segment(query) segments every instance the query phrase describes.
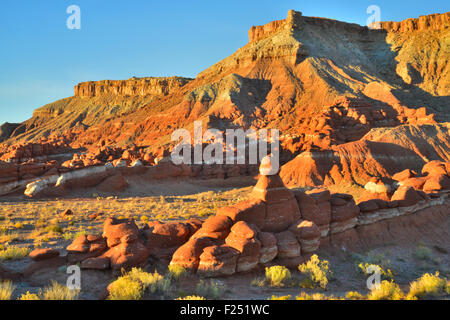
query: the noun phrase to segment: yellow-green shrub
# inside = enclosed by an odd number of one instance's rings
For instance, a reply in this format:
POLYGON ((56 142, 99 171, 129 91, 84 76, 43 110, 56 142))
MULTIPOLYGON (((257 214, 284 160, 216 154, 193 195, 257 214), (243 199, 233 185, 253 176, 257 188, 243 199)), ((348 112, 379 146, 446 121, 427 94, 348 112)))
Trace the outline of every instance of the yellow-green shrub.
POLYGON ((290 271, 284 266, 273 266, 271 267, 266 267, 265 272, 265 281, 271 286, 278 287, 286 285, 291 279, 292 277, 290 271))
POLYGON ((199 296, 191 295, 192 296, 180 297, 174 300, 207 300, 203 297, 199 296))
POLYGON ((40 297, 41 296, 43 300, 75 300, 77 299, 79 294, 79 290, 72 290, 65 286, 60 284, 56 281, 52 281, 52 284, 44 289, 44 291, 40 293, 40 297))
POLYGON ((1 282, 0 280, 0 300, 11 300, 12 295, 15 289, 15 287, 11 281, 5 281, 1 282))
POLYGON ((33 294, 28 291, 26 293, 21 295, 18 299, 19 300, 40 300, 39 296, 37 294, 33 294))
POLYGON ((0 251, 0 260, 18 260, 23 258, 27 256, 28 255, 30 250, 27 248, 21 247, 11 246, 0 251))
POLYGON ((380 285, 371 290, 367 297, 370 300, 399 300, 403 298, 404 297, 404 293, 402 291, 399 286, 392 281, 383 280, 380 285))
POLYGON ((371 264, 373 263, 369 263, 365 262, 367 263, 360 263, 358 266, 360 271, 366 276, 368 276, 372 274, 373 273, 368 272, 368 269, 372 266, 379 268, 381 277, 384 280, 394 280, 394 276, 390 268, 383 268, 383 266, 379 265, 371 264))
POLYGON ((290 300, 292 296, 291 295, 279 296, 272 295, 272 297, 267 300, 290 300))
POLYGON ((409 292, 406 299, 416 300, 414 299, 422 299, 431 296, 435 296, 444 295, 448 293, 448 288, 447 279, 439 277, 439 271, 434 274, 435 275, 427 273, 417 280, 411 283, 409 292))
POLYGON ((166 278, 158 273, 157 272, 151 273, 144 272, 141 268, 133 268, 131 271, 118 278, 118 279, 110 284, 108 288, 109 292, 109 300, 140 300, 147 289, 151 293, 160 292, 165 293, 170 290, 171 283, 169 278, 166 278))
POLYGON ((329 281, 329 277, 333 274, 332 273, 329 267, 329 262, 326 260, 321 261, 315 253, 306 264, 299 265, 298 269, 301 273, 306 274, 311 281, 321 286, 321 288, 326 289, 329 281))
POLYGON ((179 265, 169 265, 169 277, 175 280, 178 280, 184 276, 187 272, 187 270, 183 267, 179 265))

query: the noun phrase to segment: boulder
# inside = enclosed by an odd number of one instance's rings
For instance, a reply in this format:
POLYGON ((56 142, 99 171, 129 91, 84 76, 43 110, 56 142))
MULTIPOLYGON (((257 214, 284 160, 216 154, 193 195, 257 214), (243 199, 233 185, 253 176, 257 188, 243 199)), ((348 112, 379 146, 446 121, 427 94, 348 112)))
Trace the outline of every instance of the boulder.
POLYGON ((144 231, 144 233, 147 239, 149 248, 163 248, 178 247, 185 243, 188 239, 191 234, 191 227, 185 223, 177 222, 167 222, 169 223, 155 225, 154 227, 148 230, 144 231))
POLYGON ((208 238, 201 238, 197 239, 191 239, 183 245, 177 249, 173 255, 170 265, 176 265, 181 266, 189 270, 196 271, 199 265, 200 257, 203 252, 204 248, 209 247, 214 245, 213 241, 208 238))
POLYGON ((227 216, 222 215, 218 215, 216 216, 212 216, 207 219, 202 225, 202 229, 205 231, 214 232, 218 232, 230 229, 233 223, 232 219, 227 216))
POLYGON ((137 240, 139 236, 139 230, 136 224, 133 219, 125 219, 107 218, 104 224, 103 237, 107 238, 107 244, 109 248, 113 247, 123 242, 129 243, 133 242, 137 240))
POLYGON ((259 260, 261 245, 260 241, 256 238, 257 232, 254 226, 249 225, 246 222, 240 221, 231 228, 231 232, 225 240, 225 243, 229 246, 239 251, 240 253, 237 264, 237 272, 243 272, 248 271, 256 267, 259 262, 259 260))
POLYGON ((293 258, 301 256, 301 249, 300 244, 295 236, 292 232, 288 231, 283 232, 274 234, 277 240, 278 253, 277 258, 293 258))
POLYGON ((197 272, 199 275, 209 277, 226 276, 234 274, 236 270, 238 258, 240 254, 239 251, 227 245, 214 246, 206 247, 200 256, 200 260, 197 272))
POLYGON ((430 177, 413 177, 401 181, 399 182, 399 186, 408 186, 412 187, 417 190, 422 190, 424 185, 429 178, 430 177))
POLYGON ((302 254, 313 252, 317 250, 320 246, 321 232, 317 225, 314 222, 305 220, 300 220, 292 225, 289 230, 295 235, 300 244, 302 254))
POLYGON ((437 161, 439 160, 435 160, 427 163, 423 166, 422 170, 422 174, 425 175, 431 176, 438 175, 442 175, 449 174, 448 170, 447 172, 447 167, 445 162, 437 161))
POLYGON ((406 169, 402 171, 397 173, 392 176, 392 179, 400 182, 406 180, 410 178, 416 177, 417 173, 415 171, 408 169, 406 169))
POLYGON ((450 179, 447 175, 443 174, 439 174, 431 177, 424 183, 423 187, 423 191, 428 193, 441 191, 444 190, 449 190, 450 188, 450 179))
POLYGON ((60 253, 58 250, 49 248, 45 248, 47 249, 36 249, 31 252, 30 252, 29 256, 32 260, 36 261, 40 261, 57 257, 61 254, 60 253))
POLYGON ((405 186, 400 186, 394 193, 391 199, 391 201, 398 201, 398 206, 401 207, 407 207, 412 206, 423 200, 413 187, 405 186))
POLYGON ((258 233, 258 240, 260 241, 261 245, 259 263, 264 264, 265 264, 271 261, 276 257, 278 253, 277 240, 274 234, 266 232, 262 232, 258 233))
POLYGON ((252 199, 243 201, 229 207, 223 207, 218 209, 217 215, 221 215, 228 216, 233 222, 244 221, 253 224, 259 228, 263 228, 265 223, 266 213, 266 204, 262 200, 258 199, 252 199))
POLYGON ((280 232, 287 229, 293 222, 301 218, 301 216, 296 199, 294 198, 280 202, 274 203, 268 203, 267 207, 265 223, 261 231, 272 232, 280 232))
POLYGON ((107 250, 106 240, 102 237, 98 235, 94 236, 88 235, 90 236, 83 235, 79 235, 66 249, 68 253, 67 258, 69 263, 77 263, 87 259, 99 256, 107 250))
POLYGON ((100 257, 103 258, 109 258, 110 260, 112 270, 119 271, 123 269, 128 270, 134 267, 140 267, 144 266, 147 261, 149 256, 149 252, 145 245, 141 241, 137 240, 132 242, 122 242, 115 246, 111 248, 100 257))

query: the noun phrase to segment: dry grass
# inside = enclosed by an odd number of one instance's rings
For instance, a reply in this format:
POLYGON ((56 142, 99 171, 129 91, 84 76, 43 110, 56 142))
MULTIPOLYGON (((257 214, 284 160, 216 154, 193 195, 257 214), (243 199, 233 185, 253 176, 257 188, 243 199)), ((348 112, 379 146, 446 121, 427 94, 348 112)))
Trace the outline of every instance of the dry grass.
POLYGON ((30 250, 27 248, 18 247, 14 246, 11 246, 4 249, 0 250, 0 260, 19 260, 25 257, 29 254, 30 250))
POLYGON ((103 198, 98 196, 84 199, 61 199, 41 201, 37 200, 12 202, 3 202, 0 211, 0 244, 9 245, 13 243, 22 243, 38 247, 46 243, 50 243, 61 240, 71 240, 79 233, 101 233, 104 220, 109 216, 113 217, 134 218, 138 224, 142 225, 151 220, 170 221, 184 220, 191 218, 197 218, 204 219, 211 215, 215 214, 218 208, 236 203, 248 198, 251 187, 223 191, 211 191, 185 196, 169 196, 125 198, 121 199, 114 197, 103 198), (75 213, 70 217, 62 217, 61 215, 68 207, 75 213), (97 219, 93 220, 88 215, 102 213, 97 219))
POLYGON ((11 300, 12 295, 14 291, 15 287, 12 283, 11 281, 7 281, 1 282, 0 280, 0 300, 11 300))

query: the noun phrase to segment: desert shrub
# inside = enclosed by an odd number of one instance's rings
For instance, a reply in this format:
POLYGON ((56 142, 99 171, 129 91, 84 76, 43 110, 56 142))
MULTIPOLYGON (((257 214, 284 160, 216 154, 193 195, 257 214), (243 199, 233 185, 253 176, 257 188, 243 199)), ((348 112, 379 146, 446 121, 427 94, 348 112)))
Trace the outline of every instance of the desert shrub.
POLYGON ((192 296, 180 297, 174 300, 207 300, 204 297, 191 295, 192 296))
POLYGON ((368 295, 367 298, 370 300, 399 300, 403 298, 404 294, 398 285, 396 284, 392 281, 383 280, 379 286, 374 287, 368 295))
POLYGON ((46 227, 45 227, 44 231, 50 233, 61 234, 63 233, 63 229, 57 224, 53 224, 46 227))
POLYGON ((21 259, 25 257, 29 254, 29 249, 27 248, 21 247, 11 246, 7 248, 0 251, 0 260, 17 260, 21 259))
POLYGON ((169 265, 169 270, 168 275, 171 279, 178 280, 182 278, 182 277, 186 275, 187 271, 185 268, 179 265, 169 265))
POLYGON ((154 293, 158 291, 158 292, 165 293, 170 290, 171 284, 170 278, 166 278, 162 275, 157 272, 152 273, 148 273, 139 268, 134 268, 124 277, 128 277, 133 280, 142 283, 144 290, 149 290, 150 293, 154 293))
POLYGON ((171 283, 169 278, 166 278, 158 273, 148 273, 139 268, 134 268, 129 272, 124 274, 115 281, 111 283, 109 287, 108 286, 110 300, 140 300, 147 289, 151 293, 162 292, 164 294, 170 290, 171 283))
POLYGON ((368 276, 372 274, 372 272, 369 272, 369 268, 372 266, 379 268, 381 277, 384 280, 394 280, 394 276, 391 270, 392 269, 385 269, 382 267, 384 266, 371 264, 366 262, 367 263, 361 263, 358 265, 359 269, 359 271, 363 273, 366 276, 368 276))
POLYGON ((52 284, 44 289, 43 292, 40 292, 39 296, 41 296, 43 301, 44 300, 75 300, 77 299, 80 292, 79 290, 72 290, 65 286, 60 284, 56 281, 52 281, 52 284))
POLYGON ((143 285, 138 281, 133 280, 128 277, 120 277, 115 281, 111 283, 108 287, 109 295, 108 300, 139 300, 142 298, 144 291, 143 285))
POLYGON ((433 253, 431 249, 421 244, 419 244, 416 248, 414 252, 414 256, 419 259, 422 260, 431 260, 433 257, 433 253))
POLYGON ((19 300, 40 300, 39 296, 36 294, 30 293, 28 290, 26 293, 21 295, 18 299, 19 300))
POLYGON ((448 294, 448 283, 446 279, 439 276, 439 271, 434 274, 435 275, 427 273, 417 280, 411 283, 409 292, 406 299, 416 300, 414 299, 423 299, 427 297, 434 296, 438 296, 448 294))
POLYGON ((304 292, 303 292, 299 294, 301 295, 296 296, 296 300, 336 300, 336 299, 333 295, 327 296, 321 293, 315 293, 310 295, 304 292))
POLYGON ((332 273, 329 267, 329 263, 326 259, 321 261, 316 254, 314 254, 308 262, 299 266, 298 268, 300 272, 306 275, 313 283, 318 284, 321 288, 326 289, 327 285, 328 285, 329 279, 332 275, 332 273))
POLYGON ((218 281, 216 280, 211 279, 208 281, 200 280, 200 281, 197 285, 195 291, 196 295, 216 300, 222 298, 226 290, 226 286, 218 281))
POLYGON ((1 282, 0 280, 0 300, 11 300, 12 295, 15 289, 15 287, 11 281, 5 281, 1 282))
POLYGON ((272 295, 272 297, 267 300, 290 300, 292 296, 290 295, 282 296, 278 296, 272 295))
POLYGON ((364 296, 361 294, 355 291, 349 291, 351 292, 347 292, 346 296, 345 294, 345 299, 352 300, 360 300, 364 299, 364 296))
POLYGON ((284 266, 274 266, 270 267, 266 267, 265 272, 265 282, 271 286, 276 287, 280 287, 285 285, 290 281, 292 277, 290 271, 284 266))

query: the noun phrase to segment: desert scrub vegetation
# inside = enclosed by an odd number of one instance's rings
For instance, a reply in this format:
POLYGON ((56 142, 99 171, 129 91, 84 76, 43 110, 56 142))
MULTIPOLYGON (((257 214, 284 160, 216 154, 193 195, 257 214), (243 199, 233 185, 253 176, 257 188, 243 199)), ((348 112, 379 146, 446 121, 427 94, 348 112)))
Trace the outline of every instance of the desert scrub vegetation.
POLYGON ((28 291, 26 293, 21 295, 18 299, 19 300, 41 300, 40 298, 37 294, 31 293, 28 291))
POLYGON ((292 296, 291 295, 279 296, 273 295, 267 300, 291 300, 292 296))
POLYGON ((297 297, 296 295, 296 300, 339 300, 339 299, 332 295, 327 296, 327 295, 320 293, 314 293, 310 295, 304 292, 301 292, 297 297))
POLYGON ((179 196, 153 196, 122 198, 97 196, 92 198, 72 199, 60 199, 43 201, 37 200, 30 201, 2 202, 2 213, 0 217, 0 243, 11 243, 15 241, 32 241, 39 245, 50 241, 65 240, 70 239, 70 235, 81 229, 101 233, 104 220, 108 217, 134 218, 141 226, 152 220, 168 221, 195 218, 206 218, 216 212, 217 208, 231 205, 248 198, 252 187, 202 192, 194 194, 179 196), (68 207, 74 212, 73 216, 67 217, 60 216, 68 207), (95 219, 89 218, 93 214, 101 214, 95 219))
POLYGON ((108 300, 140 300, 147 291, 152 294, 159 293, 167 296, 171 288, 171 279, 159 274, 158 272, 150 273, 144 271, 140 268, 134 268, 129 272, 124 274, 108 286, 109 295, 108 300))
POLYGON ((179 265, 169 265, 168 270, 167 276, 171 279, 178 281, 185 276, 186 276, 187 272, 187 270, 183 267, 179 265))
POLYGON ((379 286, 375 286, 369 293, 367 297, 368 300, 400 300, 404 297, 404 293, 398 285, 392 281, 382 280, 379 286))
POLYGON ((195 295, 204 297, 208 299, 217 300, 222 298, 226 291, 227 290, 226 285, 216 280, 210 279, 209 281, 205 280, 200 280, 195 289, 195 295))
POLYGON ((431 249, 422 244, 418 244, 416 248, 415 247, 414 255, 417 259, 422 260, 432 260, 433 258, 433 253, 431 249))
POLYGON ((11 281, 0 281, 0 300, 11 300, 12 295, 15 289, 15 287, 11 281))
POLYGON ((80 291, 78 290, 73 289, 69 289, 68 287, 58 283, 57 281, 52 281, 50 286, 46 287, 42 292, 41 290, 38 297, 42 300, 75 300, 78 298, 80 291))
POLYGON ((364 255, 356 253, 352 253, 352 258, 354 262, 356 271, 363 274, 365 277, 373 273, 373 271, 369 273, 371 265, 372 266, 379 268, 381 276, 383 280, 390 280, 388 281, 394 280, 394 272, 391 266, 391 261, 382 253, 377 253, 373 251, 369 251, 364 255))
POLYGON ((367 262, 365 263, 361 263, 358 265, 359 269, 359 271, 363 273, 365 276, 369 276, 375 272, 376 268, 380 273, 381 279, 386 280, 394 280, 394 276, 391 270, 389 269, 384 269, 382 266, 368 263, 367 262))
POLYGON ((438 271, 434 275, 427 273, 420 278, 410 284, 410 288, 408 293, 406 299, 410 300, 425 299, 431 297, 436 297, 445 295, 450 294, 450 282, 445 278, 440 277, 438 271))
POLYGON ((273 287, 282 287, 287 285, 291 285, 292 280, 292 276, 290 271, 289 270, 289 269, 284 266, 272 266, 270 267, 266 267, 265 270, 265 277, 263 281, 259 284, 260 286, 265 285, 267 285, 273 287))
POLYGON ((204 297, 191 295, 191 296, 180 297, 174 300, 207 300, 204 297))
POLYGON ((0 260, 19 260, 29 255, 30 250, 29 249, 25 247, 10 246, 1 250, 0 251, 0 260))
POLYGON ((303 274, 307 276, 306 280, 300 281, 300 286, 304 287, 308 287, 310 288, 315 286, 319 286, 323 289, 327 288, 328 283, 332 276, 332 272, 330 269, 329 262, 326 260, 320 260, 318 256, 315 253, 308 262, 298 266, 298 270, 303 274))

